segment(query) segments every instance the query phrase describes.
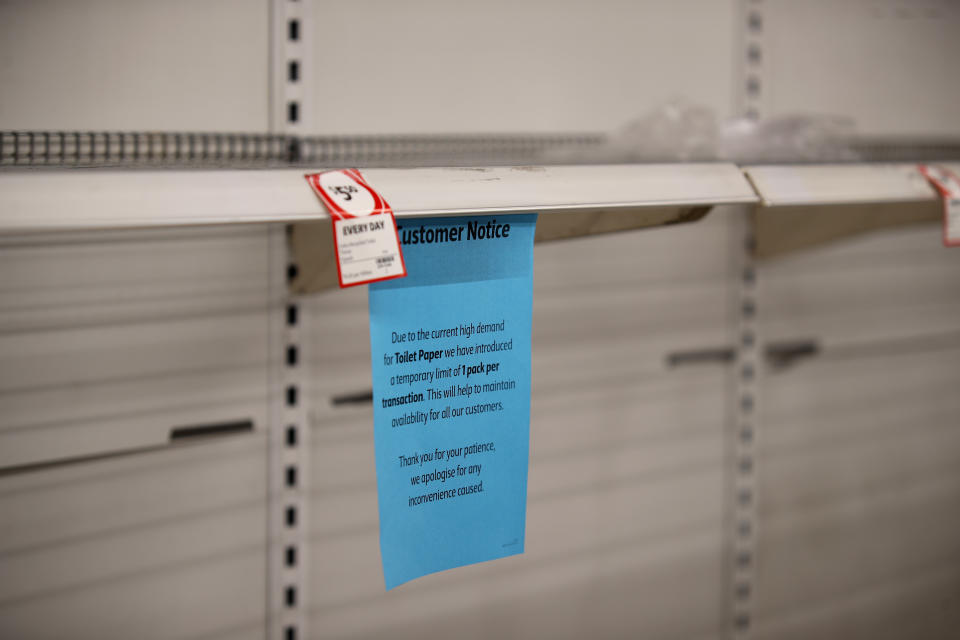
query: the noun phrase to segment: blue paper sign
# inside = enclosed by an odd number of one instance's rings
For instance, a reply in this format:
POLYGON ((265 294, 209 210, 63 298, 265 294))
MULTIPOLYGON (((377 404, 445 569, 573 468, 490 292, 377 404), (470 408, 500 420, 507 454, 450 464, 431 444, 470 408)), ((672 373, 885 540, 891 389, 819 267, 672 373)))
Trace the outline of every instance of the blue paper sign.
POLYGON ((387 590, 429 573, 524 552, 529 437, 533 243, 536 214, 493 217, 437 218, 397 221, 408 277, 370 285, 369 296, 376 466, 382 560, 387 590))

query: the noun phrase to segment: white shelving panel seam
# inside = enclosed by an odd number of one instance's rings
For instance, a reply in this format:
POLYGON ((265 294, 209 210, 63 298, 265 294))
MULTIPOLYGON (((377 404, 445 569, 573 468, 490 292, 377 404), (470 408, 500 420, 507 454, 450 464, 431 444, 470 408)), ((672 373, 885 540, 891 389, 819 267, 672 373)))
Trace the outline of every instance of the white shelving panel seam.
POLYGON ((286 235, 284 228, 277 226, 270 230, 271 278, 271 329, 270 344, 272 385, 271 404, 269 479, 268 622, 268 638, 285 640, 305 637, 303 608, 308 596, 305 570, 308 515, 305 487, 309 486, 309 438, 307 396, 302 389, 309 378, 308 363, 301 352, 301 338, 307 318, 300 312, 299 301, 286 295, 286 281, 295 267, 287 262, 286 235))
POLYGON ((755 582, 758 489, 756 452, 761 429, 758 423, 760 395, 757 391, 761 365, 759 354, 761 345, 757 319, 759 296, 754 258, 754 239, 749 208, 744 208, 734 226, 735 258, 737 262, 734 308, 738 345, 737 370, 734 377, 733 420, 729 433, 729 489, 727 522, 731 529, 729 534, 728 573, 729 578, 725 600, 728 604, 727 637, 740 640, 751 637, 752 616, 755 582))
MULTIPOLYGON (((297 265, 292 262, 288 248, 289 227, 275 225, 271 231, 271 287, 275 287, 276 295, 271 295, 271 360, 275 362, 272 395, 273 407, 270 437, 268 520, 270 529, 268 557, 267 639, 272 640, 298 640, 309 637, 305 612, 309 599, 306 567, 309 519, 307 511, 310 464, 309 453, 308 394, 304 392, 309 359, 302 352, 302 336, 308 315, 300 312, 300 298, 289 294, 287 283, 296 277, 297 265)), ((312 34, 312 3, 289 0, 271 0, 270 125, 272 133, 288 135, 287 159, 296 160, 300 155, 296 137, 303 132, 306 116, 313 111, 304 104, 310 94, 307 84, 311 75, 303 68, 312 59, 310 41, 312 34)), ((321 208, 311 201, 314 211, 321 208)))
MULTIPOLYGON (((756 320, 758 299, 757 280, 754 259, 756 242, 751 211, 745 207, 740 217, 734 224, 733 255, 737 261, 734 309, 737 332, 737 370, 734 378, 733 421, 728 430, 729 473, 726 524, 731 528, 726 537, 730 542, 726 559, 728 581, 721 596, 727 613, 723 626, 727 638, 746 640, 751 637, 755 584, 758 484, 757 479, 757 442, 759 433, 757 379, 760 370, 758 324, 756 320)), ((735 94, 741 97, 741 115, 757 121, 761 116, 763 61, 763 0, 741 0, 739 22, 740 48, 737 52, 741 74, 739 91, 735 94)))

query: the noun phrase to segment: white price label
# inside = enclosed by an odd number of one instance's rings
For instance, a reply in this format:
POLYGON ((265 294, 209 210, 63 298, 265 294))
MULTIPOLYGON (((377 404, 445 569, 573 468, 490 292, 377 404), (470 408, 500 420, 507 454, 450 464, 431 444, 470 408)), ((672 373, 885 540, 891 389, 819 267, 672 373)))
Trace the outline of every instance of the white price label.
POLYGON ((359 218, 335 220, 334 226, 339 275, 341 287, 350 286, 405 276, 406 272, 401 253, 395 222, 392 213, 359 218))

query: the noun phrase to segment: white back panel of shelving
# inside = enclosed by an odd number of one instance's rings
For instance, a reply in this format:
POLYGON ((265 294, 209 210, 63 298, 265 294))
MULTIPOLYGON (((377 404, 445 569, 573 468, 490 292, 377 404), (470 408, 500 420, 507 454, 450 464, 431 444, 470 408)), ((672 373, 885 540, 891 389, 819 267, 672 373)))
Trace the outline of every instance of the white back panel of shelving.
POLYGON ((151 1, 147 0, 60 0, 56 1, 0 3, 0 130, 51 130, 162 131, 175 130, 264 132, 268 124, 269 14, 266 0, 151 1))
POLYGON ((762 47, 760 101, 762 116, 771 117, 792 114, 827 114, 853 117, 860 133, 883 136, 960 137, 960 85, 956 81, 960 47, 960 4, 950 0, 767 0, 762 3, 748 3, 762 14, 762 33, 757 35, 762 47))
POLYGON ((450 133, 602 131, 613 129, 677 96, 710 107, 723 117, 731 114, 734 97, 734 5, 733 1, 687 0, 600 1, 564 0, 497 0, 480 3, 451 3, 440 0, 327 2, 314 0, 313 67, 307 61, 306 72, 314 74, 312 133, 450 133))
POLYGON ((760 505, 755 619, 759 638, 805 638, 841 635, 850 638, 950 637, 960 622, 960 399, 960 252, 942 247, 939 226, 929 225, 879 233, 765 263, 760 269, 762 334, 766 343, 815 338, 822 352, 782 370, 766 367, 761 382, 763 439, 759 457, 760 505))
POLYGON ((243 228, 48 234, 0 237, 0 513, 0 637, 79 637, 83 638, 260 637, 264 628, 266 569, 266 430, 268 410, 268 231, 263 225, 243 228), (169 444, 172 428, 249 421, 254 431, 190 444, 169 444))

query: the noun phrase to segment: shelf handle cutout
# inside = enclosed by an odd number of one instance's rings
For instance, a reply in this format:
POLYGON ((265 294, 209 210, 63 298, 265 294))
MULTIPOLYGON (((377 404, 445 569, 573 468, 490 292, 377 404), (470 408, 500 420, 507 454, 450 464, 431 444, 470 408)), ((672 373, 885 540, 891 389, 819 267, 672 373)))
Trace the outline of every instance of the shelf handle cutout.
POLYGON ((724 346, 722 347, 711 347, 696 349, 676 351, 668 353, 666 357, 666 362, 668 366, 672 368, 681 366, 718 363, 723 364, 727 364, 733 361, 735 357, 735 349, 732 347, 724 346))
POLYGON ((765 349, 765 356, 770 366, 776 370, 783 370, 795 365, 799 360, 815 356, 820 353, 820 345, 816 339, 797 339, 769 343, 765 349))

